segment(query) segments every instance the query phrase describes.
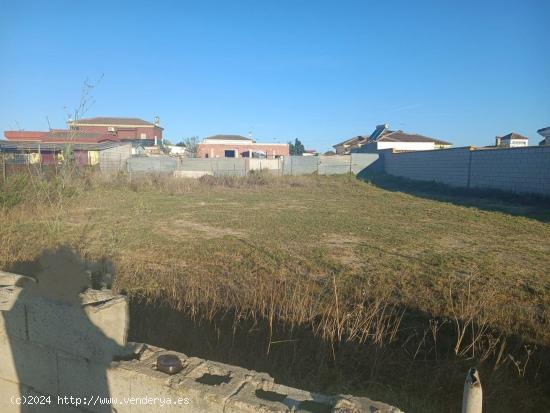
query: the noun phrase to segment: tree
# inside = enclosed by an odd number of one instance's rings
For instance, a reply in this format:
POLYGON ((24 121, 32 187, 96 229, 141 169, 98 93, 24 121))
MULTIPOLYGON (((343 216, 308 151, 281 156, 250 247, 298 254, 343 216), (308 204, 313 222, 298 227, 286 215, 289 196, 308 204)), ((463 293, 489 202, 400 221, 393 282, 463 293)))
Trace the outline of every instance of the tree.
POLYGON ((199 142, 199 137, 197 136, 193 136, 189 138, 186 138, 182 141, 177 144, 177 146, 182 146, 186 148, 188 156, 194 158, 197 156, 197 150, 199 142))
POLYGON ((290 155, 302 156, 305 150, 304 146, 298 138, 296 138, 294 144, 291 142, 287 143, 289 144, 289 151, 290 155))

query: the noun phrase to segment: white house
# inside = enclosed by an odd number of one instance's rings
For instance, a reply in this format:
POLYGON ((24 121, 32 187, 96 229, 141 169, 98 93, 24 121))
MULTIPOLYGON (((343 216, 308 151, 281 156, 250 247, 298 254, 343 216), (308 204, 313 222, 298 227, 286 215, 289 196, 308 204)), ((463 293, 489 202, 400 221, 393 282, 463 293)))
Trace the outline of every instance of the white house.
POLYGON ((501 137, 496 136, 495 141, 495 146, 506 147, 521 147, 528 146, 528 138, 519 134, 513 132, 508 134, 501 137))
POLYGON ((367 137, 363 136, 358 136, 333 146, 338 154, 346 154, 352 152, 367 152, 371 153, 386 149, 391 149, 407 151, 430 150, 447 148, 453 145, 451 143, 436 139, 417 134, 404 132, 400 130, 396 131, 389 130, 387 124, 383 124, 377 126, 374 132, 367 137))

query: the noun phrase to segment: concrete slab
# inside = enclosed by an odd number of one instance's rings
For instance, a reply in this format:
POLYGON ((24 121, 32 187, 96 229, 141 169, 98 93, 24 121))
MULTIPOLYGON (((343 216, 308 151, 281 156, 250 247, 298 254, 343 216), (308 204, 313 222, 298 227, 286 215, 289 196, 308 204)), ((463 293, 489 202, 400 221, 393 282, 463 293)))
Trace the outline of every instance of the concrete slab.
POLYGON ((403 413, 400 409, 381 402, 374 401, 367 398, 349 396, 348 395, 333 396, 334 402, 334 413, 360 413, 364 412, 375 413, 403 413))
POLYGON ((40 393, 27 386, 22 385, 0 379, 0 412, 5 413, 18 413, 22 412, 29 413, 82 413, 82 411, 71 407, 57 405, 57 398, 54 396, 40 393), (32 402, 32 404, 25 403, 24 405, 18 404, 23 402, 19 397, 24 397, 27 402, 32 402))
POLYGON ((44 393, 57 394, 57 359, 56 354, 53 350, 43 346, 38 345, 13 337, 9 338, 4 336, 0 338, 0 378, 13 382, 24 384, 44 393))
POLYGON ((21 287, 13 286, 0 287, 0 336, 16 337, 24 340, 28 339, 27 334, 27 330, 25 310, 25 306, 18 298, 22 291, 21 287))
POLYGON ((236 393, 226 402, 224 412, 229 413, 235 413, 258 412, 256 413, 288 412, 295 411, 282 402, 287 395, 265 391, 250 383, 245 383, 241 389, 236 393), (262 399, 256 394, 265 395, 262 399))
POLYGON ((115 299, 97 306, 89 306, 81 307, 52 301, 39 297, 34 297, 26 300, 28 336, 31 342, 55 348, 68 353, 101 361, 111 361, 114 355, 122 351, 121 342, 125 341, 128 320, 127 311, 127 302, 123 299, 115 299))

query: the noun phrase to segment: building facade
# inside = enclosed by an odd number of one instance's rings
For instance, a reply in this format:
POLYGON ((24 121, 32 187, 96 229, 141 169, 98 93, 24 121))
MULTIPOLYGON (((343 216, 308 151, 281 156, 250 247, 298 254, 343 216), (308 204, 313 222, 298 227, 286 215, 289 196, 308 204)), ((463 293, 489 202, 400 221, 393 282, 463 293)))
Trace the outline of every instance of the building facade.
POLYGON ((137 141, 146 146, 161 144, 163 137, 163 128, 160 126, 158 116, 155 120, 155 123, 148 122, 137 118, 112 118, 103 117, 97 118, 81 119, 77 121, 67 121, 68 129, 52 129, 48 131, 5 131, 4 135, 7 140, 14 141, 33 141, 47 143, 90 143, 113 142, 133 142, 137 141))
POLYGON ((154 140, 156 145, 163 141, 163 129, 160 125, 160 119, 156 116, 153 123, 141 119, 135 118, 103 117, 96 117, 94 118, 80 119, 76 121, 70 119, 67 123, 68 129, 82 132, 86 132, 102 134, 109 134, 116 137, 120 140, 154 140))
POLYGON ((277 143, 258 143, 250 138, 238 135, 216 135, 204 139, 197 147, 197 157, 202 158, 236 158, 241 157, 276 158, 289 155, 289 145, 277 143))
POLYGON ((500 147, 523 147, 528 146, 528 138, 519 134, 513 132, 508 134, 501 137, 496 136, 495 141, 495 146, 500 147))

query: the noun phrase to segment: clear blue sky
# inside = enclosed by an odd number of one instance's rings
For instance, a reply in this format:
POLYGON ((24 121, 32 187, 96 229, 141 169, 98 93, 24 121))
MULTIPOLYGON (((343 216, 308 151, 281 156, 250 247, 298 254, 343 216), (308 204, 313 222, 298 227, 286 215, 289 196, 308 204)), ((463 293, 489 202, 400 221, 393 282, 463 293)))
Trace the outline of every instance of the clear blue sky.
POLYGON ((535 130, 550 125, 550 1, 517 0, 513 1, 237 1, 46 1, 0 0, 0 129, 46 130, 48 116, 53 127, 64 127, 66 116, 63 108, 77 105, 83 80, 105 76, 93 94, 96 101, 87 116, 137 116, 149 120, 159 114, 167 138, 173 141, 195 135, 202 137, 219 133, 247 134, 249 130, 259 140, 284 142, 299 137, 308 148, 325 150, 342 139, 371 132, 376 124, 387 122, 391 127, 451 141, 457 145, 492 143, 494 136, 514 131, 529 136, 532 145, 540 140, 535 130))

